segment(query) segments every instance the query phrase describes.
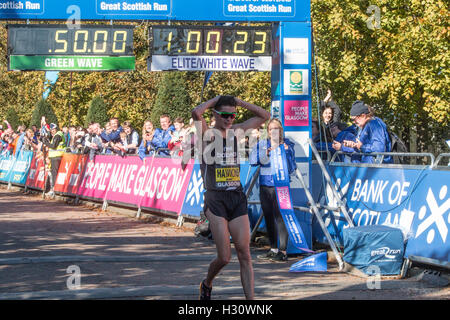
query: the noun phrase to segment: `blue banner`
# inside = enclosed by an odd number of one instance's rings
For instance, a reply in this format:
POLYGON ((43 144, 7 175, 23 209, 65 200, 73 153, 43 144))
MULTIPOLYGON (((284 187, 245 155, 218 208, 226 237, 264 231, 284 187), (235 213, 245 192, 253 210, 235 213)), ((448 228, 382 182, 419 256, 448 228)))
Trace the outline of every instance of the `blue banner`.
POLYGON ((327 252, 319 252, 321 253, 314 254, 301 260, 294 264, 290 267, 289 272, 326 272, 327 270, 327 252))
POLYGON ((11 172, 14 165, 14 158, 8 151, 6 154, 2 154, 0 157, 0 181, 7 182, 9 181, 11 172))
POLYGON ((68 0, 0 0, 0 19, 26 19, 49 20, 132 20, 197 21, 310 21, 310 0, 293 0, 289 1, 271 0, 188 0, 158 0, 154 1, 140 0, 81 0, 76 2, 68 0))
MULTIPOLYGON (((409 167, 401 168, 353 166, 334 164, 328 167, 332 179, 343 195, 355 226, 374 225, 381 225, 394 226, 400 228, 408 240, 404 256, 412 255, 444 261, 450 261, 450 243, 448 235, 450 224, 450 170, 431 169, 427 167, 409 167)), ((336 207, 337 200, 333 195, 330 188, 322 185, 321 171, 318 165, 313 165, 312 175, 316 177, 313 181, 313 196, 318 203, 336 207)), ((343 244, 343 230, 349 225, 340 213, 323 210, 324 220, 329 232, 338 243, 343 244)), ((313 227, 313 235, 320 242, 326 242, 326 238, 317 223, 313 227)))
POLYGON ((290 189, 290 182, 284 144, 282 144, 277 148, 270 151, 270 160, 276 194, 277 194, 277 199, 281 214, 287 230, 289 234, 289 237, 295 247, 306 252, 312 252, 309 248, 305 236, 294 212, 290 189))
POLYGON ((25 185, 28 175, 30 169, 31 163, 33 156, 33 152, 31 151, 22 150, 18 155, 15 160, 14 164, 9 175, 9 180, 7 181, 16 184, 25 185))
POLYGON ((0 157, 0 181, 16 184, 25 185, 26 181, 29 171, 33 155, 33 151, 27 151, 23 150, 19 152, 17 157, 8 154, 0 157))

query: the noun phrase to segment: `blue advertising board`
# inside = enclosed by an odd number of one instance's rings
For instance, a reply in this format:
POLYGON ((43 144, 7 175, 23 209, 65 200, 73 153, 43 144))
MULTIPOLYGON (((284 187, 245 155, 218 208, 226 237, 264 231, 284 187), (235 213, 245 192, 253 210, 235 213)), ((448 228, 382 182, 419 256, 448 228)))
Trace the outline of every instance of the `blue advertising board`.
POLYGON ((310 21, 310 0, 304 0, 168 0, 83 0, 75 2, 71 0, 0 0, 0 19, 26 19, 49 20, 65 20, 69 19, 80 20, 137 20, 192 21, 310 21))
POLYGON ((4 155, 0 157, 0 181, 21 185, 25 185, 29 171, 33 155, 32 151, 21 150, 16 157, 9 155, 4 155))
MULTIPOLYGON (((450 242, 447 237, 450 224, 450 171, 436 169, 412 167, 395 168, 336 165, 329 165, 328 169, 335 184, 341 191, 346 201, 347 207, 355 226, 376 225, 396 226, 402 230, 407 241, 405 256, 412 255, 444 261, 450 261, 450 242)), ((336 207, 337 201, 334 197, 329 187, 323 187, 320 168, 314 163, 312 173, 315 177, 312 190, 314 198, 318 203, 336 207)), ((348 227, 348 223, 340 213, 324 210, 324 220, 329 232, 338 243, 343 244, 343 230, 348 227)), ((313 224, 313 235, 320 242, 327 242, 318 224, 313 224)))
POLYGON ((12 169, 14 165, 14 157, 7 152, 1 155, 0 156, 0 181, 7 182, 9 181, 10 174, 12 169))

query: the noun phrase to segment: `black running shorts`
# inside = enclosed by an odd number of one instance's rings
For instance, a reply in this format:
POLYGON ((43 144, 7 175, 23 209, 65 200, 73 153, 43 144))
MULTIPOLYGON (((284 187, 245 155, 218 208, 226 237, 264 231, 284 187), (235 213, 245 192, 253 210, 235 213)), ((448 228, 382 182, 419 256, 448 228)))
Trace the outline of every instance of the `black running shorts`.
POLYGON ((217 191, 207 190, 204 195, 205 212, 209 209, 214 215, 225 218, 228 222, 238 217, 248 214, 247 199, 245 195, 242 190, 230 191, 217 191))

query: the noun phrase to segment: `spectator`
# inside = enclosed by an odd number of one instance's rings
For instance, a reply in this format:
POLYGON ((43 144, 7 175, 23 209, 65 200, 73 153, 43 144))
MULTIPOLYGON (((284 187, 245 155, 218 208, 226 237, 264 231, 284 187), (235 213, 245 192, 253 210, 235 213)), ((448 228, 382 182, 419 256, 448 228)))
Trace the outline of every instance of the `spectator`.
POLYGON ((65 139, 65 140, 67 143, 68 145, 70 140, 69 133, 69 128, 67 126, 63 126, 65 127, 62 127, 62 131, 64 135, 65 139))
POLYGON ((91 127, 90 128, 91 134, 86 137, 84 145, 85 147, 84 153, 89 153, 89 160, 93 160, 96 154, 98 154, 102 153, 103 149, 103 141, 101 135, 102 131, 99 123, 94 123, 89 126, 91 127))
POLYGON ((32 129, 27 129, 24 134, 24 138, 23 143, 21 147, 20 151, 22 150, 33 151, 37 152, 39 148, 38 149, 38 144, 34 142, 33 137, 34 139, 34 133, 32 129))
POLYGON ((194 158, 195 153, 196 137, 196 129, 194 124, 194 120, 190 117, 189 124, 185 129, 185 133, 184 137, 182 141, 182 148, 183 152, 182 157, 183 157, 182 164, 183 170, 189 159, 194 158))
POLYGON ((148 120, 144 122, 144 123, 142 131, 142 139, 138 149, 138 154, 142 161, 146 157, 153 155, 154 151, 154 145, 153 147, 152 142, 154 135, 155 131, 153 125, 151 121, 148 120))
POLYGON ((318 120, 312 120, 311 125, 312 140, 321 157, 322 160, 329 160, 328 157, 328 151, 330 150, 331 146, 331 140, 332 142, 331 134, 330 130, 325 130, 326 138, 323 138, 323 134, 322 137, 319 130, 319 125, 318 120))
POLYGON ((331 89, 330 91, 328 88, 327 95, 324 100, 320 103, 322 117, 325 124, 327 126, 334 122, 336 123, 340 123, 341 121, 341 110, 339 106, 333 101, 331 95, 332 97, 331 89))
POLYGON ((87 134, 87 130, 81 127, 78 127, 76 133, 75 132, 74 142, 72 146, 71 147, 72 152, 78 153, 82 153, 84 152, 85 144, 85 138, 87 134))
POLYGON ((137 149, 139 146, 139 135, 137 131, 131 126, 131 122, 129 121, 125 121, 122 126, 124 131, 126 135, 126 144, 124 144, 125 150, 127 154, 135 154, 137 153, 137 149))
POLYGON ((66 152, 75 152, 74 150, 76 138, 77 129, 73 126, 70 126, 68 129, 68 133, 67 148, 66 152))
POLYGON ((66 144, 64 134, 59 130, 57 125, 53 123, 50 124, 51 141, 50 142, 46 135, 43 139, 43 143, 49 148, 48 158, 49 156, 51 166, 50 177, 50 192, 47 193, 47 196, 54 197, 54 185, 55 187, 57 173, 60 165, 62 156, 66 148, 66 144))
POLYGON ((107 134, 106 131, 102 132, 101 135, 102 139, 107 143, 108 142, 114 142, 112 143, 120 142, 120 132, 124 130, 123 129, 122 126, 120 126, 118 118, 112 117, 114 118, 111 118, 109 123, 111 132, 107 134))
MULTIPOLYGON (((391 143, 385 123, 379 118, 375 117, 371 107, 366 104, 362 101, 356 99, 351 108, 350 115, 352 120, 358 128, 355 141, 343 140, 344 146, 352 148, 359 152, 365 153, 378 152, 389 152, 391 149, 391 143)), ((352 162, 372 163, 376 162, 373 156, 355 156, 352 157, 352 162)), ((392 156, 384 156, 382 163, 392 163, 393 161, 392 156)))
POLYGON ((161 128, 157 128, 155 131, 152 142, 153 147, 158 151, 160 149, 165 149, 167 150, 162 150, 157 154, 167 156, 171 155, 169 149, 168 151, 168 146, 169 142, 172 138, 171 133, 175 131, 174 127, 171 123, 170 117, 164 113, 160 118, 160 122, 161 128))
POLYGON ((121 156, 121 157, 125 156, 125 155, 127 151, 126 147, 127 145, 127 135, 125 131, 121 131, 123 132, 120 132, 120 142, 114 143, 112 146, 112 148, 113 152, 121 156))
POLYGON ((172 137, 168 144, 168 149, 169 147, 171 156, 174 156, 181 157, 183 153, 182 141, 183 141, 186 134, 186 130, 184 127, 184 120, 180 117, 179 117, 175 119, 174 124, 175 130, 171 135, 172 137))
POLYGON ((268 259, 274 261, 287 261, 286 251, 288 240, 288 233, 279 208, 276 195, 270 161, 270 151, 276 148, 281 144, 285 149, 289 175, 296 170, 294 143, 287 138, 284 138, 282 123, 276 118, 269 121, 268 130, 268 139, 262 140, 252 149, 249 161, 252 166, 258 165, 261 167, 259 176, 260 190, 260 196, 261 206, 266 223, 268 235, 271 247, 270 251, 257 257, 260 259, 268 259))
MULTIPOLYGON (((336 137, 332 144, 332 152, 337 151, 341 151, 351 153, 356 151, 352 148, 342 145, 344 140, 356 142, 356 137, 357 127, 354 125, 352 125, 347 128, 343 130, 340 130, 339 126, 336 122, 331 125, 331 130, 332 134, 336 137)), ((343 155, 338 155, 338 161, 349 162, 347 156, 343 155)))

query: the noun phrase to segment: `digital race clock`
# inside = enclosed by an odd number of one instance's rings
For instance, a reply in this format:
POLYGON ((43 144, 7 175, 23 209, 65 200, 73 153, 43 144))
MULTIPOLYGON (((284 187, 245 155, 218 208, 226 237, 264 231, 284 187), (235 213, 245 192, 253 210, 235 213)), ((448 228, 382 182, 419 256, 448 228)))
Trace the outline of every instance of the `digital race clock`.
POLYGON ((270 27, 243 27, 221 26, 152 26, 149 31, 151 46, 151 64, 148 68, 153 71, 166 70, 199 70, 222 71, 271 71, 271 44, 272 36, 270 27))
POLYGON ((10 70, 83 70, 88 71, 135 70, 135 59, 133 49, 133 26, 124 26, 86 25, 70 28, 65 25, 28 25, 23 24, 19 25, 8 25, 8 53, 10 70))

